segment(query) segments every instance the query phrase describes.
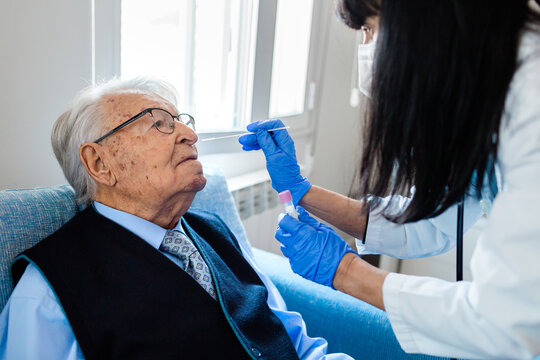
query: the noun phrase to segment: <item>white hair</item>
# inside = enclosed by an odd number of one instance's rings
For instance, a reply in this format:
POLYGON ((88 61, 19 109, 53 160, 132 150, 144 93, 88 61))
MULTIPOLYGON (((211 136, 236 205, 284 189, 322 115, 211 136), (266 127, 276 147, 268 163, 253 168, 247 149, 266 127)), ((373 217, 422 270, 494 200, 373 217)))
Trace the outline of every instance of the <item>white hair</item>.
POLYGON ((88 205, 96 194, 97 185, 93 178, 87 173, 79 157, 79 149, 82 144, 94 141, 101 136, 105 128, 101 112, 102 99, 107 95, 129 92, 156 94, 175 106, 177 105, 176 91, 173 86, 163 80, 140 77, 126 80, 115 78, 106 82, 90 86, 80 91, 76 96, 69 109, 60 116, 54 124, 51 136, 52 148, 57 159, 69 184, 76 190, 78 204, 88 205))

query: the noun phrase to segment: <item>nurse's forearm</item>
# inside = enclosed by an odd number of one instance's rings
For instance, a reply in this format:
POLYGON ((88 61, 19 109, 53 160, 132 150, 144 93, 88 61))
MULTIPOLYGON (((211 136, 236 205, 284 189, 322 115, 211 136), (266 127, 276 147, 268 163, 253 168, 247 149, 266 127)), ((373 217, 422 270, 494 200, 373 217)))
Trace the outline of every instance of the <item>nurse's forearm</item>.
POLYGON ((333 280, 333 286, 338 290, 368 303, 384 311, 383 292, 382 291, 384 280, 389 273, 371 265, 363 260, 355 254, 351 253, 347 253, 342 259, 339 265, 333 280))
POLYGON ((299 204, 312 214, 336 227, 354 237, 359 239, 363 238, 366 226, 367 216, 364 212, 365 203, 363 201, 355 200, 334 192, 322 188, 317 186, 313 185, 300 201, 299 204))

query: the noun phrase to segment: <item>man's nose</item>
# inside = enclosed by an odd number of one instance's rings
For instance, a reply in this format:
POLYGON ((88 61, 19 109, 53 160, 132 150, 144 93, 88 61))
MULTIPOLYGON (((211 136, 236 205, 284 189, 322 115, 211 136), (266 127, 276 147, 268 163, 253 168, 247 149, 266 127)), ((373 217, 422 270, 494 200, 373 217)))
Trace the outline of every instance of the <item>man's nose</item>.
POLYGON ((189 145, 193 145, 194 144, 198 141, 198 137, 194 130, 188 126, 180 122, 175 122, 174 134, 175 134, 177 143, 185 143, 189 145))

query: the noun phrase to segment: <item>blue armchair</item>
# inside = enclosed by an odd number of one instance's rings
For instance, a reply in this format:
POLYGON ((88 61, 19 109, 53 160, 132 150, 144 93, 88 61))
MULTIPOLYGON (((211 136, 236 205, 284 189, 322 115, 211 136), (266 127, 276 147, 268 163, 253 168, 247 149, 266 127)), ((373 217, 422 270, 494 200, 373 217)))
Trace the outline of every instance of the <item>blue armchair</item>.
MULTIPOLYGON (((197 195, 192 207, 216 212, 228 225, 239 240, 247 244, 246 248, 250 248, 259 266, 273 281, 286 302, 289 310, 296 311, 303 315, 310 336, 320 336, 326 338, 329 344, 329 352, 342 352, 347 353, 356 359, 435 359, 425 355, 407 355, 401 349, 392 331, 385 313, 367 304, 349 296, 303 279, 291 272, 287 259, 250 246, 224 177, 220 172, 214 169, 204 169, 208 180, 206 188, 197 195)), ((12 283, 9 267, 12 260, 18 253, 33 245, 62 226, 80 210, 76 204, 73 189, 67 185, 22 190, 8 190, 0 191, 0 309, 3 308, 12 290, 12 283)))

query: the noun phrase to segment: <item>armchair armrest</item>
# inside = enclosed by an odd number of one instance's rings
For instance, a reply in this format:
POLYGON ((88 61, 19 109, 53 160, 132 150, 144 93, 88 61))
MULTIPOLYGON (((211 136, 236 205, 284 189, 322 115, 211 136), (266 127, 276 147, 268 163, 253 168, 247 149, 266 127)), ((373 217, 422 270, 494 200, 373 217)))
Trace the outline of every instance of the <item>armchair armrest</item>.
POLYGON ((306 323, 309 336, 325 338, 328 342, 328 353, 341 352, 346 353, 356 359, 426 359, 440 359, 432 356, 406 354, 401 348, 394 335, 385 312, 348 295, 324 286, 308 281, 293 273, 286 258, 252 247, 255 259, 261 270, 269 276, 286 302, 288 310, 299 312, 306 323))

